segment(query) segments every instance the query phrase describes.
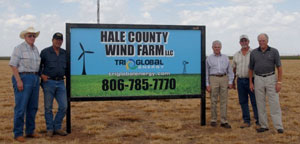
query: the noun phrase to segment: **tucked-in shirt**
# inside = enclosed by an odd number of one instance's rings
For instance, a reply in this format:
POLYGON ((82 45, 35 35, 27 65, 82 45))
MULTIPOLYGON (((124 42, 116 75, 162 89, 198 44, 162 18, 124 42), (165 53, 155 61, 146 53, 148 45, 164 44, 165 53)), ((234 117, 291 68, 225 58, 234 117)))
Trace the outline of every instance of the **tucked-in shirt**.
POLYGON ((243 55, 243 54, 241 50, 237 52, 234 54, 233 59, 232 68, 236 68, 236 76, 240 78, 248 78, 249 76, 248 71, 250 59, 250 54, 252 50, 253 49, 249 49, 246 54, 247 55, 243 55))
POLYGON ((66 69, 67 59, 66 52, 64 49, 60 48, 59 51, 59 55, 56 54, 53 47, 51 46, 49 47, 44 49, 41 53, 41 64, 40 73, 46 75, 51 78, 59 77, 61 78, 65 75, 66 69))
POLYGON ((230 64, 228 56, 227 56, 223 54, 218 55, 212 54, 211 55, 207 57, 206 62, 206 86, 209 86, 209 75, 218 75, 227 74, 229 78, 229 84, 232 84, 234 77, 234 76, 231 65, 230 64))
POLYGON ((259 75, 268 73, 275 72, 275 66, 280 68, 281 64, 279 53, 277 49, 273 48, 272 48, 268 46, 267 50, 264 52, 263 53, 260 47, 259 47, 253 50, 250 55, 250 60, 249 69, 253 70, 255 74, 259 75))
POLYGON ((40 61, 41 61, 37 47, 35 45, 32 47, 25 41, 19 45, 15 47, 10 59, 9 65, 16 67, 17 67, 18 71, 21 72, 37 72, 39 71, 40 61))

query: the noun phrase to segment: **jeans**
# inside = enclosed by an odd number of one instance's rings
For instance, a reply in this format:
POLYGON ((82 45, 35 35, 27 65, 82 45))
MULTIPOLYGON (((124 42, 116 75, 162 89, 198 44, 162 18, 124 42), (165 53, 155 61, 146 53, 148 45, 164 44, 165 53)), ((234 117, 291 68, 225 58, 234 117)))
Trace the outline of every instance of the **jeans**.
POLYGON ((244 121, 244 123, 246 123, 250 124, 250 115, 248 103, 249 98, 248 97, 249 95, 254 115, 254 117, 256 120, 256 124, 258 124, 258 113, 255 96, 253 92, 252 93, 249 87, 249 78, 238 78, 237 81, 238 94, 239 98, 239 102, 241 106, 242 112, 242 117, 244 121))
POLYGON ((15 98, 14 117, 14 126, 13 130, 15 138, 21 136, 23 136, 24 120, 24 116, 26 115, 26 129, 25 131, 26 135, 33 134, 35 129, 35 119, 38 108, 39 88, 39 76, 34 74, 20 74, 20 77, 23 83, 23 91, 19 91, 17 87, 17 83, 15 78, 13 75, 12 80, 15 98))
POLYGON ((62 122, 64 117, 66 113, 67 107, 67 103, 66 90, 63 79, 59 81, 53 80, 49 80, 49 78, 46 82, 42 82, 42 86, 44 93, 44 101, 45 115, 46 125, 47 131, 60 130, 61 128, 62 122), (53 118, 53 111, 52 113, 53 105, 53 99, 55 98, 58 104, 58 110, 54 119, 53 118))

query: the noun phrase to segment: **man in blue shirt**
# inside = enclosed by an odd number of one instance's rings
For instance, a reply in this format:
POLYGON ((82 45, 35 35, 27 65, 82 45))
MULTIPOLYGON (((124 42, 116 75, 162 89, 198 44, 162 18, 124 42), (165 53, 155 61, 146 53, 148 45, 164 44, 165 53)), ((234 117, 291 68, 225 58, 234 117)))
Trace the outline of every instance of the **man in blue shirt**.
POLYGON ((43 89, 44 95, 44 100, 45 116, 47 131, 47 136, 51 137, 55 134, 63 136, 67 136, 67 133, 61 129, 62 122, 67 110, 67 103, 66 90, 64 82, 64 78, 66 70, 66 65, 67 61, 66 52, 64 49, 60 48, 63 42, 63 35, 60 33, 54 33, 52 41, 53 45, 49 47, 42 50, 40 57, 41 57, 41 61, 40 70, 42 82, 41 84, 43 89), (58 111, 54 119, 52 111, 53 103, 53 99, 55 98, 58 104, 58 111))
POLYGON ((211 126, 216 127, 217 123, 217 106, 218 96, 220 100, 220 103, 221 126, 222 127, 230 129, 231 127, 227 120, 227 106, 228 92, 228 88, 232 88, 232 84, 233 82, 234 76, 229 60, 228 56, 221 54, 221 51, 222 45, 220 41, 217 40, 213 42, 212 47, 214 53, 207 57, 206 62, 206 90, 210 93, 211 99, 211 126))

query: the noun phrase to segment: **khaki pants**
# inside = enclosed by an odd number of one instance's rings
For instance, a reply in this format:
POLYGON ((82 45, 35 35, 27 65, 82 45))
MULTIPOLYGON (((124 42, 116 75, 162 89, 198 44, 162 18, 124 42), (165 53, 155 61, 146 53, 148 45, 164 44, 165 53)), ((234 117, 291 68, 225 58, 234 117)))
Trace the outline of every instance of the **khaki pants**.
POLYGON ((276 78, 275 73, 274 75, 263 77, 255 75, 254 86, 256 100, 259 117, 259 122, 262 128, 268 128, 268 122, 266 110, 266 96, 268 96, 268 99, 270 108, 270 112, 274 127, 277 129, 283 129, 281 114, 281 110, 279 100, 279 95, 276 91, 275 87, 276 83, 276 78))
POLYGON ((209 76, 209 79, 211 90, 210 94, 211 98, 211 122, 216 122, 217 120, 217 105, 218 97, 220 97, 220 107, 221 123, 227 123, 227 107, 228 89, 228 76, 219 77, 215 76, 209 76))

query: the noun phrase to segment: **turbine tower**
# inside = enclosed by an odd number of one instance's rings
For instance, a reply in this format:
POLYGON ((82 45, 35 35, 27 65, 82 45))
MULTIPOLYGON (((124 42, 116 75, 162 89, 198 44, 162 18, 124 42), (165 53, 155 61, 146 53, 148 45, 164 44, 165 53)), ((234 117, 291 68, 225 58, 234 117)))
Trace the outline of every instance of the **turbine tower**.
POLYGON ((190 63, 184 60, 183 63, 184 68, 183 69, 183 74, 186 74, 186 64, 188 64, 190 63))
POLYGON ((79 61, 83 56, 83 68, 82 75, 86 75, 85 62, 85 54, 88 53, 95 53, 91 51, 85 51, 85 50, 82 44, 80 43, 79 43, 82 50, 82 52, 80 56, 78 58, 79 61))

